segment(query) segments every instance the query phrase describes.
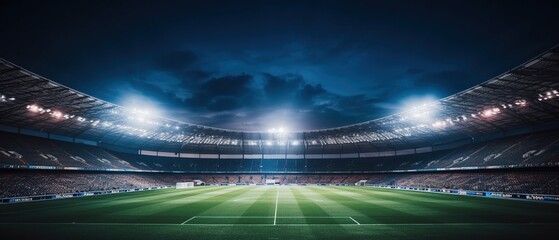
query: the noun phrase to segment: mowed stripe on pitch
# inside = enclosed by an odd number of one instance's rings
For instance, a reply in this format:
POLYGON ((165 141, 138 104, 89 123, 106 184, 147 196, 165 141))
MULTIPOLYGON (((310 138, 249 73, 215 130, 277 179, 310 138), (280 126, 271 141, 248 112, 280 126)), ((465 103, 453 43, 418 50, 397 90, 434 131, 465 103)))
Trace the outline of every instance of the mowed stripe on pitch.
POLYGON ((222 187, 220 188, 201 188, 194 191, 183 191, 179 190, 167 191, 162 191, 159 195, 147 194, 143 197, 142 194, 133 194, 123 193, 122 196, 112 195, 110 196, 117 196, 114 201, 107 200, 106 196, 100 201, 94 197, 88 197, 76 199, 72 201, 85 202, 89 204, 71 205, 61 204, 57 201, 52 201, 42 202, 45 204, 50 204, 51 208, 43 208, 30 212, 28 212, 33 214, 24 215, 16 213, 11 214, 2 218, 3 220, 18 221, 38 221, 61 222, 94 222, 98 221, 107 222, 119 222, 134 221, 135 217, 131 214, 123 215, 114 215, 121 211, 135 211, 142 212, 139 209, 154 205, 163 211, 173 205, 165 204, 165 202, 175 199, 211 192, 220 191, 226 191, 228 188, 222 187), (133 198, 133 202, 129 200, 133 198))
MULTIPOLYGON (((271 203, 270 202, 272 197, 270 191, 273 191, 268 187, 264 187, 259 186, 251 188, 250 187, 250 191, 244 191, 243 194, 237 196, 233 198, 227 199, 217 206, 200 213, 199 216, 268 216, 260 210, 257 206, 264 206, 264 208, 270 208, 271 203)), ((238 187, 238 190, 242 190, 246 187, 238 187)))
POLYGON ((407 213, 423 217, 426 222, 444 222, 448 223, 471 222, 507 222, 514 223, 537 222, 549 222, 556 221, 556 215, 549 211, 549 207, 545 204, 534 202, 523 202, 500 199, 495 199, 430 193, 368 188, 351 188, 335 187, 338 191, 351 191, 360 195, 357 199, 367 202, 375 202, 379 199, 383 200, 381 205, 386 207, 403 209, 407 213), (378 195, 376 190, 387 191, 394 194, 391 196, 384 194, 378 195), (530 210, 525 210, 526 207, 531 205, 530 210), (430 195, 434 197, 432 201, 429 200, 430 195), (388 204, 384 201, 394 201, 388 204))

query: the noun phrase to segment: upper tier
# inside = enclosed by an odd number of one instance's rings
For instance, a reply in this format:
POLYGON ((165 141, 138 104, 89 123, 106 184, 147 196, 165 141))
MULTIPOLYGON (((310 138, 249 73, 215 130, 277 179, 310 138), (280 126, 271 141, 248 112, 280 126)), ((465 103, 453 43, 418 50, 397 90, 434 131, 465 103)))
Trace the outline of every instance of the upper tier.
POLYGON ((62 169, 69 170, 145 171, 152 172, 223 173, 308 173, 357 172, 427 171, 474 169, 515 168, 559 166, 559 130, 515 136, 497 140, 466 145, 455 149, 410 155, 342 158, 320 159, 299 158, 295 159, 287 159, 285 155, 272 159, 220 159, 169 157, 146 156, 142 155, 111 152, 97 146, 66 142, 9 133, 0 133, 0 168, 62 169))

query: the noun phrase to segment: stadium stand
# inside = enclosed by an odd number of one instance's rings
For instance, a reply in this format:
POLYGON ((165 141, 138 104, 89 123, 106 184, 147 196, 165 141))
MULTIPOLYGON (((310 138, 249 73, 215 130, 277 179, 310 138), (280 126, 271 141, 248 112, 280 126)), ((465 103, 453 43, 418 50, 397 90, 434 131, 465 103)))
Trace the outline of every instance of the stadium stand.
POLYGON ((39 195, 72 193, 103 190, 129 189, 173 185, 177 182, 200 180, 211 185, 234 185, 266 184, 266 180, 275 180, 276 184, 288 185, 292 184, 305 185, 352 185, 361 180, 367 180, 367 185, 376 185, 421 187, 516 193, 543 194, 559 195, 559 169, 532 169, 528 170, 460 171, 450 172, 404 173, 358 174, 218 174, 182 174, 160 173, 118 173, 67 171, 54 171, 28 170, 24 171, 4 170, 0 172, 0 198, 20 196, 34 196, 39 195))
POLYGON ((161 171, 178 171, 191 172, 195 171, 218 172, 296 172, 318 172, 322 173, 335 172, 393 171, 399 170, 438 169, 482 167, 528 167, 559 166, 559 131, 556 130, 512 137, 485 142, 466 145, 456 149, 409 155, 346 159, 225 159, 195 159, 147 156, 114 152, 109 152, 99 147, 82 144, 64 142, 9 133, 0 133, 0 164, 7 166, 34 166, 75 167, 91 169, 109 169, 132 170, 161 171))

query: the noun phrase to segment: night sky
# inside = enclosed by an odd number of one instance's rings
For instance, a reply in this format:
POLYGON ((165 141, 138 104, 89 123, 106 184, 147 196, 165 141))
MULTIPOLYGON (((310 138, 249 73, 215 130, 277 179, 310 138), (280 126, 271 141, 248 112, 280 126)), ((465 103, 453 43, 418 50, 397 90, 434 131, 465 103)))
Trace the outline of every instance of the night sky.
POLYGON ((101 99, 131 108, 150 108, 152 112, 174 119, 203 125, 242 130, 264 130, 274 127, 283 127, 292 130, 329 128, 366 121, 400 111, 407 105, 427 99, 439 99, 478 84, 521 64, 559 43, 559 1, 292 1, 159 1, 43 1, 39 2, 5 1, 0 2, 0 56, 38 74, 101 99))

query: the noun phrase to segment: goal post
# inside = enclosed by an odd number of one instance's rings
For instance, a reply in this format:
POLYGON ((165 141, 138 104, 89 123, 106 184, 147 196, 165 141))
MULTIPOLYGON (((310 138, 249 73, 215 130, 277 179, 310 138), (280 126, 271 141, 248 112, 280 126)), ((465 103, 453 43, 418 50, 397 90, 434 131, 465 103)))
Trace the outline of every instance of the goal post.
POLYGON ((194 182, 177 182, 176 185, 176 189, 189 188, 193 188, 194 186, 194 182))
POLYGON ((356 181, 355 186, 365 186, 367 182, 367 180, 361 180, 357 182, 356 181))

